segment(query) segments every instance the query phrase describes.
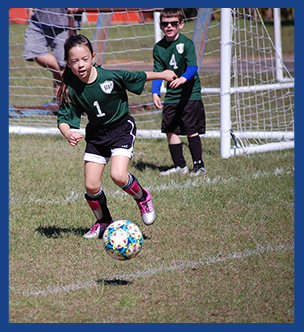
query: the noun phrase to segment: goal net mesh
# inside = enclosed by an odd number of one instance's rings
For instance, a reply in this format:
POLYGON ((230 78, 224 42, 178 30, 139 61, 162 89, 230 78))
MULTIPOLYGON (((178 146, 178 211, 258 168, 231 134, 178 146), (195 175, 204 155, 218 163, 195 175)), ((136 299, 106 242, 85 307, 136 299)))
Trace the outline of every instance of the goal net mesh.
MULTIPOLYGON (((283 62, 278 56, 274 43, 274 35, 273 28, 267 30, 257 8, 232 8, 231 41, 231 103, 230 107, 231 117, 231 144, 237 147, 250 145, 293 140, 294 124, 294 89, 293 78, 283 62), (282 74, 280 78, 277 73, 278 63, 282 74)), ((126 9, 83 8, 81 27, 77 32, 87 36, 92 42, 97 55, 97 63, 108 69, 120 69, 132 71, 143 70, 153 71, 152 49, 156 41, 158 22, 154 23, 157 18, 155 14, 161 9, 149 8, 126 9)), ((59 106, 51 103, 54 96, 53 77, 49 70, 40 66, 34 62, 26 61, 23 56, 25 30, 28 24, 26 9, 10 8, 9 29, 9 120, 10 132, 58 132, 56 125, 56 112, 59 106)), ((186 19, 182 33, 194 41, 197 50, 199 74, 202 86, 202 99, 205 105, 207 128, 206 137, 220 137, 220 80, 221 76, 220 59, 221 37, 220 33, 221 15, 220 9, 210 9, 208 25, 202 28, 198 20, 202 19, 202 11, 198 8, 184 9, 186 19)), ((153 106, 151 93, 152 83, 147 81, 143 93, 139 96, 129 93, 130 112, 135 118, 140 134, 146 137, 162 136, 160 132, 161 112, 153 106)), ((87 120, 84 114, 81 123, 81 131, 85 128, 87 120)))

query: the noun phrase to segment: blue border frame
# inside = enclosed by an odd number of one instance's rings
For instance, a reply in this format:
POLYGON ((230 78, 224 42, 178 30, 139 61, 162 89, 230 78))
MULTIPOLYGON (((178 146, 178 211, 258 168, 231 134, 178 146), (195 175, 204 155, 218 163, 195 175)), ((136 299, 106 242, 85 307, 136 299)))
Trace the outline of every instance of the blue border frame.
MULTIPOLYGON (((174 329, 182 330, 186 329, 214 331, 228 330, 251 331, 258 329, 262 331, 299 331, 304 330, 301 316, 302 312, 303 287, 301 262, 303 261, 303 249, 302 242, 299 237, 303 230, 301 214, 301 207, 302 203, 301 190, 303 186, 303 171, 300 166, 302 159, 301 131, 300 124, 304 123, 304 111, 296 108, 295 116, 296 120, 295 131, 295 225, 295 323, 289 324, 245 324, 192 324, 151 324, 147 324, 143 327, 133 324, 128 324, 121 327, 116 324, 104 324, 95 328, 106 329, 110 328, 128 330, 144 328, 147 332, 156 328, 165 330, 174 329)), ((9 187, 8 183, 9 169, 8 162, 9 158, 8 141, 8 118, 7 114, 8 106, 8 84, 3 84, 1 93, 5 102, 1 113, 0 130, 3 157, 1 177, 1 209, 3 217, 1 231, 1 262, 5 264, 1 274, 1 300, 0 323, 4 331, 11 331, 28 330, 33 331, 43 329, 48 332, 53 329, 60 330, 70 328, 74 331, 83 330, 82 324, 71 324, 65 325, 60 323, 55 325, 51 324, 22 324, 8 323, 9 306, 8 289, 8 198, 9 187)), ((297 60, 301 55, 304 29, 302 24, 304 4, 299 1, 292 1, 288 6, 295 8, 295 42, 295 61, 297 85, 295 91, 302 94, 301 86, 304 75, 302 75, 304 67, 301 63, 297 66, 297 60)), ((0 17, 2 36, 4 44, 8 45, 8 7, 2 7, 0 17)), ((250 1, 246 3, 246 7, 286 7, 287 2, 279 1, 270 1, 266 3, 261 1, 250 1)), ((120 8, 138 8, 143 5, 143 1, 128 1, 116 0, 110 5, 120 8)), ((41 1, 13 1, 11 7, 16 8, 41 6, 41 1)), ((2 72, 5 71, 4 75, 6 83, 8 76, 8 55, 4 46, 1 53, 2 72)), ((65 1, 66 7, 83 7, 83 1, 65 1)), ((189 1, 187 7, 201 7, 206 3, 199 1, 189 1)), ((102 7, 100 1, 89 1, 86 7, 102 7)), ((163 1, 153 1, 150 7, 160 8, 165 5, 163 1)), ((215 3, 217 8, 229 6, 227 2, 222 0, 215 3)), ((230 6, 241 7, 245 3, 238 1, 231 1, 230 6)), ((184 7, 186 3, 179 0, 173 4, 177 7, 184 7)), ((51 3, 54 8, 57 2, 59 7, 63 6, 62 1, 55 0, 51 3)), ((296 92, 296 105, 299 105, 296 92)), ((171 1, 167 6, 174 6, 171 1)))

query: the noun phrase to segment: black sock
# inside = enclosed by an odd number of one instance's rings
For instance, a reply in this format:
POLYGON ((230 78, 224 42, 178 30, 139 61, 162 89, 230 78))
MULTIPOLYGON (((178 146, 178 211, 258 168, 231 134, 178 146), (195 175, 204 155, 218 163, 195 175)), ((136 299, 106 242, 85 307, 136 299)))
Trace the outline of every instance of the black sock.
POLYGON ((179 166, 180 167, 182 168, 186 166, 186 162, 183 155, 182 143, 178 143, 180 144, 169 144, 169 150, 175 167, 179 166))
POLYGON ((199 135, 195 136, 189 137, 188 138, 189 147, 193 162, 194 165, 198 165, 204 167, 204 163, 202 157, 202 147, 201 140, 199 135))

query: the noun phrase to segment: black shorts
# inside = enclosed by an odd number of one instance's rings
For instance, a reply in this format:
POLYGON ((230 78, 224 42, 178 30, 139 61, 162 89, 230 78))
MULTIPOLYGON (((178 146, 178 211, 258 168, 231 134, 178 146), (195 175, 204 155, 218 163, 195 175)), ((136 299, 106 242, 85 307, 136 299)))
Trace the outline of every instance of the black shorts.
POLYGON ((174 133, 178 135, 190 135, 195 133, 204 134, 206 130, 205 112, 203 102, 200 100, 195 100, 184 103, 182 102, 173 104, 169 103, 164 104, 162 115, 162 124, 161 131, 164 133, 174 133))
POLYGON ((95 127, 89 123, 86 125, 86 142, 87 142, 83 160, 87 161, 91 161, 102 164, 107 164, 112 156, 119 155, 126 156, 132 160, 134 144, 136 136, 136 125, 133 116, 127 115, 114 123, 103 127, 95 127))

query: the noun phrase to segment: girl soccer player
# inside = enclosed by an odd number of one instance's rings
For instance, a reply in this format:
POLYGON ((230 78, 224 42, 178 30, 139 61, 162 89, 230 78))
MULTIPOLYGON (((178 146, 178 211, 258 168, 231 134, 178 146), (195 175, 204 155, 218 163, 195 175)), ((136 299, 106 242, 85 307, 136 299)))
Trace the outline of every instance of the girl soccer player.
POLYGON ((84 35, 71 35, 66 41, 64 46, 66 66, 63 75, 63 79, 58 93, 59 107, 57 122, 60 131, 72 146, 76 146, 83 136, 78 133, 71 131, 71 127, 79 129, 81 116, 83 112, 87 114, 89 121, 86 127, 86 147, 84 155, 85 197, 97 220, 93 227, 82 237, 87 238, 101 238, 106 227, 113 221, 107 205, 106 197, 101 184, 102 176, 106 165, 111 157, 111 164, 110 175, 114 183, 136 200, 143 222, 147 225, 151 225, 155 220, 156 216, 150 193, 140 185, 136 177, 128 172, 128 167, 133 154, 133 148, 136 135, 136 126, 134 120, 128 113, 128 100, 126 90, 137 94, 141 93, 147 80, 160 79, 171 81, 177 77, 173 71, 167 70, 159 73, 138 71, 134 72, 119 70, 106 70, 94 65, 95 55, 90 42, 84 35))

